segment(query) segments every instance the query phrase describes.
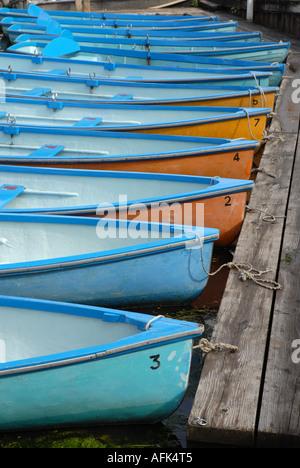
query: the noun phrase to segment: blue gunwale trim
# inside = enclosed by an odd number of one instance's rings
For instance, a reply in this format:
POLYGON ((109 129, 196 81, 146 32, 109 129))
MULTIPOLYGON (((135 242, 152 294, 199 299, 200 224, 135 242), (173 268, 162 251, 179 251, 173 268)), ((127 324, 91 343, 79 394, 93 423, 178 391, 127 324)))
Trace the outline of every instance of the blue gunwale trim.
POLYGON ((36 371, 56 366, 69 365, 97 359, 103 359, 133 352, 155 346, 185 340, 189 340, 201 336, 203 332, 203 326, 195 323, 173 319, 169 319, 162 317, 152 322, 150 328, 146 329, 146 324, 156 316, 99 307, 89 306, 59 302, 44 301, 25 298, 17 298, 9 296, 0 296, 0 307, 24 308, 54 313, 61 313, 71 315, 78 315, 86 317, 91 317, 106 321, 106 317, 116 316, 118 322, 128 323, 137 326, 137 328, 144 331, 138 334, 124 338, 108 344, 72 350, 64 352, 41 356, 34 358, 18 360, 0 364, 0 376, 6 376, 19 373, 36 371))
MULTIPOLYGON (((159 110, 174 111, 174 113, 188 111, 197 114, 201 114, 201 112, 219 112, 226 115, 224 117, 235 115, 244 116, 245 112, 243 107, 209 106, 201 106, 200 108, 193 106, 179 106, 157 105, 144 105, 136 104, 134 108, 126 103, 112 104, 82 103, 75 101, 70 102, 61 100, 63 107, 95 109, 115 109, 135 111, 136 110, 159 110)), ((20 98, 8 97, 6 102, 17 103, 24 103, 35 106, 38 105, 48 107, 45 101, 38 98, 33 100, 31 97, 24 97, 20 98)), ((257 108, 247 107, 248 115, 268 114, 273 110, 269 108, 257 107, 257 108)), ((5 103, 2 103, 0 108, 5 107, 5 103)), ((214 116, 210 119, 214 120, 217 116, 214 116)), ((49 98, 47 102, 53 102, 49 98)))
POLYGON ((171 232, 176 235, 172 238, 164 239, 134 246, 65 257, 61 257, 44 260, 30 261, 18 263, 0 264, 0 277, 4 275, 26 274, 30 273, 50 271, 65 268, 84 267, 104 262, 118 261, 125 258, 148 255, 173 249, 184 249, 187 245, 199 242, 199 235, 204 243, 211 242, 219 238, 219 230, 211 228, 199 228, 191 226, 170 225, 165 223, 158 223, 101 218, 77 217, 79 216, 16 214, 0 214, 0 221, 13 222, 21 222, 57 224, 91 225, 95 227, 99 224, 108 226, 129 228, 134 226, 139 229, 154 230, 171 232))
POLYGON ((119 210, 141 204, 148 206, 152 204, 165 202, 169 203, 180 202, 184 202, 209 198, 214 198, 223 195, 250 191, 254 186, 254 182, 250 180, 231 179, 212 177, 201 177, 185 175, 154 173, 107 171, 69 169, 55 169, 31 167, 19 168, 4 165, 0 167, 0 171, 15 173, 23 173, 46 174, 72 176, 95 177, 101 178, 134 179, 154 180, 211 184, 204 189, 187 192, 178 192, 173 194, 157 197, 133 200, 129 200, 125 203, 114 202, 105 204, 105 203, 90 205, 69 206, 59 207, 19 209, 0 208, 0 213, 45 213, 49 212, 57 214, 60 212, 86 212, 93 213, 100 207, 108 211, 116 209, 119 210))

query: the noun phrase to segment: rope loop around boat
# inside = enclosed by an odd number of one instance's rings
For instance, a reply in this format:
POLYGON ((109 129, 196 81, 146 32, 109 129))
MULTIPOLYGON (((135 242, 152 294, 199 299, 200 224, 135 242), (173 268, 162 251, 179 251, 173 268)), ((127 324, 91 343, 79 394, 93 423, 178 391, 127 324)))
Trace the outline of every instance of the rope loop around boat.
POLYGON ((214 344, 210 342, 205 338, 203 338, 199 341, 198 345, 193 346, 193 349, 200 349, 202 352, 207 353, 214 351, 229 351, 233 353, 234 352, 238 351, 238 347, 236 346, 220 342, 214 344))
POLYGON ((260 140, 256 138, 253 134, 251 129, 251 125, 249 113, 247 108, 243 108, 243 110, 246 114, 247 119, 248 123, 248 126, 251 137, 256 141, 260 141, 260 140))

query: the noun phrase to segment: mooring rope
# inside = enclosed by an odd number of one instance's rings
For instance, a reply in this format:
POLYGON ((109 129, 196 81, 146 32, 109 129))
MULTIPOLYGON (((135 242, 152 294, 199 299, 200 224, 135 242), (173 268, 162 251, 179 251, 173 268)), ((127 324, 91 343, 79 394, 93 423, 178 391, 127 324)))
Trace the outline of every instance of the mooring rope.
POLYGON ((243 108, 243 109, 246 114, 246 116, 247 118, 249 131, 252 138, 257 141, 261 141, 260 140, 256 138, 253 134, 251 129, 251 125, 249 113, 247 109, 248 108, 243 108))
POLYGON ((263 168, 255 168, 251 170, 251 173, 263 173, 268 176, 272 178, 276 179, 276 176, 268 172, 263 168))
POLYGON ((211 352, 212 351, 227 351, 234 352, 238 351, 238 347, 236 346, 220 342, 215 344, 214 344, 210 342, 205 338, 203 338, 199 341, 198 345, 193 346, 193 349, 201 349, 202 352, 207 353, 211 352))
POLYGON ((269 213, 263 210, 256 208, 251 208, 247 206, 246 207, 246 211, 249 212, 255 211, 260 212, 266 214, 262 218, 263 221, 268 222, 274 223, 275 222, 277 218, 284 218, 287 216, 283 215, 281 216, 276 216, 269 213))
POLYGON ((192 233, 197 236, 200 243, 201 261, 204 272, 209 276, 213 276, 220 272, 225 266, 229 269, 236 269, 239 273, 238 279, 244 282, 248 280, 252 281, 256 284, 265 288, 272 290, 278 290, 282 289, 282 286, 274 280, 261 278, 261 276, 268 273, 273 271, 271 269, 263 270, 259 270, 255 268, 249 263, 239 263, 229 262, 222 265, 214 272, 208 272, 205 267, 203 259, 203 245, 201 237, 198 233, 193 231, 192 233))

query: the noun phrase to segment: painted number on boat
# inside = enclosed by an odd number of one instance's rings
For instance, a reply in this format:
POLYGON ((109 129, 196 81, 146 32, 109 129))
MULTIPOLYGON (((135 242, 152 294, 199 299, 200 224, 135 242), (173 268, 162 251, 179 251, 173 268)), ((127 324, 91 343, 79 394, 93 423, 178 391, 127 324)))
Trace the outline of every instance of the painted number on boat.
POLYGON ((150 366, 151 369, 154 370, 158 369, 160 366, 160 361, 158 359, 160 356, 160 354, 156 354, 158 355, 154 355, 150 356, 150 360, 151 358, 156 365, 150 366))
POLYGON ((239 153, 236 153, 233 159, 233 160, 238 161, 240 160, 239 153))
POLYGON ((231 206, 231 198, 228 194, 228 196, 225 196, 225 200, 227 200, 225 204, 225 206, 231 206))
POLYGON ((256 118, 254 119, 255 121, 256 122, 254 126, 257 126, 260 120, 260 118, 256 118))

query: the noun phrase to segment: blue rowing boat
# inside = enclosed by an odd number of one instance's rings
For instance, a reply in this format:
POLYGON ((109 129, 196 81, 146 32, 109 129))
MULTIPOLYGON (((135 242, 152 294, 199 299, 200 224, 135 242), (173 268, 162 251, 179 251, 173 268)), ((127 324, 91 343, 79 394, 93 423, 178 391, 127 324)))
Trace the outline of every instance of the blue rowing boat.
POLYGON ((97 80, 109 79, 136 82, 175 83, 193 84, 191 83, 221 84, 245 86, 258 84, 260 86, 279 86, 285 69, 285 64, 269 63, 201 57, 190 57, 189 61, 182 55, 177 54, 181 61, 181 67, 175 67, 173 54, 155 54, 159 59, 159 65, 136 65, 113 63, 108 54, 103 62, 92 62, 73 58, 72 60, 60 57, 51 57, 21 54, 17 53, 0 53, 1 71, 35 73, 45 72, 51 75, 81 76, 90 81, 91 85, 97 86, 97 80))
POLYGON ((262 36, 260 32, 240 32, 234 31, 230 32, 224 31, 207 31, 187 32, 179 30, 175 31, 151 30, 148 31, 122 28, 119 28, 115 31, 108 28, 100 28, 91 32, 88 28, 62 28, 56 21, 52 20, 47 26, 41 26, 34 24, 31 25, 19 23, 13 24, 4 30, 5 34, 9 37, 11 43, 16 42, 18 37, 24 34, 28 34, 30 39, 34 40, 35 36, 39 41, 43 36, 45 40, 50 40, 61 35, 64 30, 64 35, 68 35, 78 42, 98 43, 104 37, 110 38, 112 37, 138 39, 148 39, 146 37, 158 39, 177 39, 184 38, 185 41, 195 40, 199 41, 211 39, 215 41, 233 41, 260 42, 262 36))
MULTIPOLYGON (((114 28, 133 26, 138 29, 149 29, 164 28, 168 29, 175 28, 184 28, 184 27, 196 29, 202 25, 214 23, 218 20, 214 17, 201 17, 187 16, 175 19, 162 19, 158 21, 154 21, 151 19, 131 18, 133 19, 121 19, 117 18, 113 19, 85 18, 78 18, 56 17, 55 19, 62 27, 70 25, 86 27, 100 27, 104 26, 114 28)), ((9 15, 4 18, 10 18, 12 23, 17 23, 20 19, 22 23, 47 25, 52 19, 46 12, 42 10, 38 17, 33 17, 27 16, 21 17, 14 14, 13 10, 11 10, 9 15)))
POLYGON ((63 30, 67 30, 74 34, 86 35, 90 35, 94 37, 106 35, 125 35, 129 37, 134 36, 144 37, 148 35, 151 37, 174 37, 191 35, 195 36, 208 33, 213 34, 218 33, 235 34, 239 23, 231 21, 225 22, 207 22, 199 23, 196 28, 191 26, 166 28, 158 25, 155 29, 137 29, 129 25, 125 27, 114 28, 102 26, 101 28, 90 28, 87 26, 64 25, 63 29, 57 21, 52 19, 45 23, 40 24, 34 23, 23 23, 21 19, 17 21, 10 16, 6 16, 0 21, 3 34, 8 35, 8 29, 15 30, 20 27, 25 28, 27 33, 41 32, 60 34, 63 30))
POLYGON ((41 299, 118 307, 138 305, 188 304, 200 295, 207 282, 211 263, 213 243, 219 237, 219 231, 215 229, 118 219, 44 215, 0 214, 1 244, 0 286, 2 294, 41 299))
POLYGON ((290 46, 290 42, 270 42, 247 43, 212 41, 201 41, 200 47, 195 47, 191 50, 192 45, 182 43, 182 48, 187 49, 180 52, 180 46, 174 47, 164 46, 164 40, 154 39, 148 40, 149 44, 154 41, 156 45, 153 52, 150 44, 147 51, 138 49, 138 43, 135 50, 125 48, 127 39, 110 38, 112 39, 103 38, 102 41, 105 47, 97 46, 82 46, 72 39, 65 37, 59 37, 48 42, 33 40, 27 40, 23 42, 18 42, 7 48, 8 52, 49 56, 55 57, 59 56, 67 58, 71 60, 76 59, 90 61, 105 61, 109 55, 113 63, 124 63, 138 65, 161 65, 165 61, 172 61, 172 66, 181 66, 185 62, 189 63, 190 59, 196 59, 190 63, 190 67, 197 67, 197 60, 198 56, 205 56, 211 58, 220 58, 240 60, 249 60, 272 63, 275 62, 282 63, 286 60, 290 46), (109 41, 114 42, 109 48, 109 41), (124 48, 121 48, 121 43, 124 48))
POLYGON ((279 86, 285 68, 283 64, 268 64, 260 65, 256 71, 252 62, 241 63, 239 68, 237 64, 231 69, 219 68, 219 59, 211 59, 208 64, 208 59, 202 58, 203 66, 212 67, 196 69, 161 66, 138 66, 123 64, 114 64, 109 61, 103 62, 88 62, 81 60, 57 58, 19 54, 0 53, 1 72, 7 72, 3 76, 9 80, 14 80, 17 74, 23 73, 34 75, 44 75, 52 79, 59 79, 59 77, 71 77, 70 83, 75 80, 82 79, 93 89, 99 87, 99 82, 104 80, 111 81, 146 83, 179 84, 201 84, 239 86, 279 86))
POLYGON ((0 431, 34 430, 62 426, 143 423, 154 423, 166 418, 180 405, 187 389, 194 339, 202 336, 204 328, 199 324, 157 316, 91 306, 12 297, 0 296, 0 318, 1 322, 0 341, 0 431))
POLYGON ((245 41, 242 35, 236 37, 232 36, 224 41, 222 35, 218 38, 207 36, 200 38, 187 38, 183 37, 169 38, 132 38, 111 36, 107 37, 75 36, 67 30, 58 35, 48 34, 33 34, 23 33, 18 36, 11 35, 9 29, 8 32, 11 42, 17 43, 28 42, 48 43, 56 38, 63 37, 69 38, 75 41, 82 47, 86 46, 91 47, 108 47, 123 50, 135 50, 174 53, 201 55, 203 51, 208 50, 208 42, 212 40, 215 45, 220 42, 220 49, 225 49, 227 44, 231 50, 236 42, 237 47, 244 45, 250 47, 254 44, 261 44, 259 37, 245 35, 245 41))

